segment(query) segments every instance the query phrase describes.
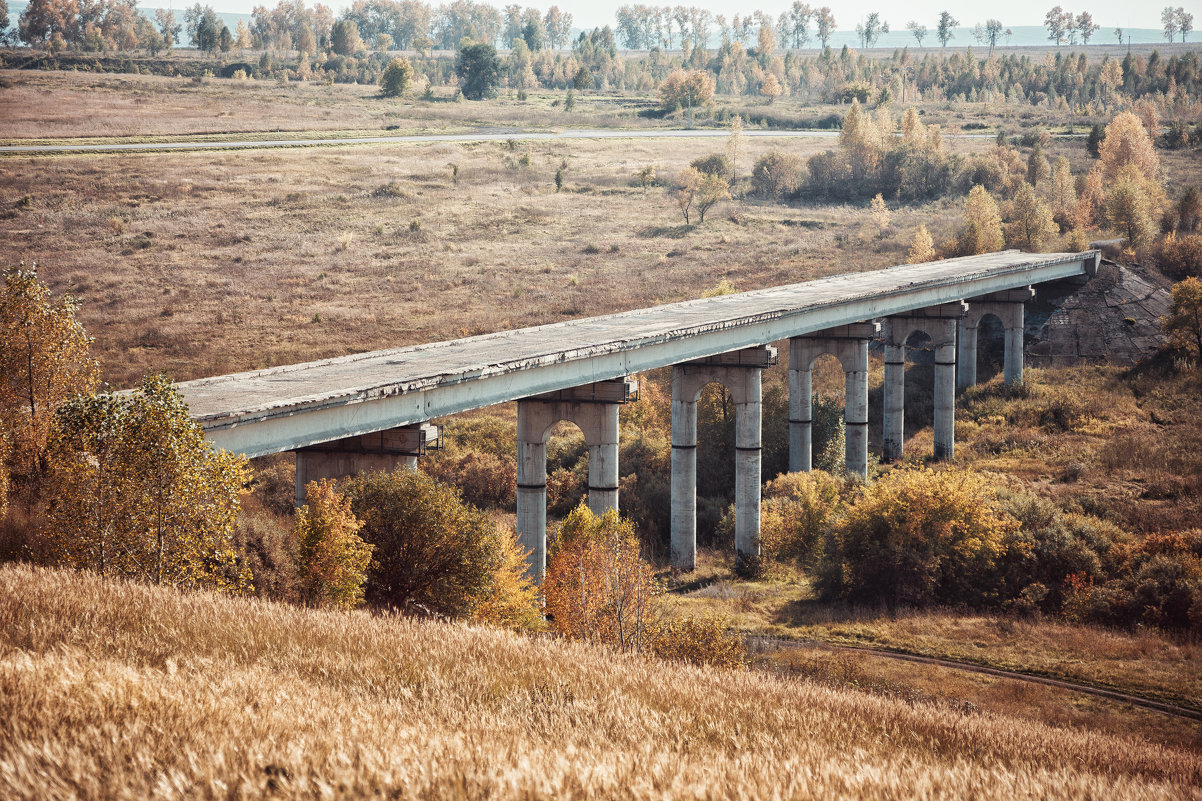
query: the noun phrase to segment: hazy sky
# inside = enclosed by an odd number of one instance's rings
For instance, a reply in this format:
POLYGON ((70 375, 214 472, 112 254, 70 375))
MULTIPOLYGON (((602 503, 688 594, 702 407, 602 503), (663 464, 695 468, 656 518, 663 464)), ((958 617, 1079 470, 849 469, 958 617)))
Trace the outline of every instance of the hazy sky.
MULTIPOLYGON (((1167 0, 1139 3, 1128 0, 1092 0, 1084 4, 1065 3, 1059 0, 1014 0, 999 5, 968 2, 961 0, 914 0, 904 3, 892 3, 879 0, 810 0, 811 5, 828 5, 832 8, 840 30, 850 30, 866 14, 877 10, 894 30, 902 30, 908 20, 914 19, 933 29, 941 11, 947 9, 966 27, 996 17, 1006 26, 1041 25, 1048 10, 1059 3, 1072 12, 1089 11, 1107 36, 1114 27, 1160 28, 1160 13, 1167 0)), ((544 10, 553 4, 572 14, 575 27, 588 28, 613 24, 616 9, 632 0, 590 0, 583 2, 568 0, 548 0, 544 2, 520 2, 544 10)), ((762 10, 776 16, 791 4, 791 0, 758 3, 684 0, 652 2, 641 0, 646 5, 695 5, 729 17, 762 10)), ((254 5, 274 6, 277 0, 208 0, 219 11, 249 13, 254 5)), ((1196 0, 1189 3, 1173 0, 1173 6, 1183 5, 1198 18, 1195 24, 1202 29, 1202 5, 1196 0)), ((339 11, 350 2, 325 0, 326 4, 339 11)), ((180 8, 191 3, 187 0, 174 0, 173 5, 180 8)), ((145 0, 142 5, 155 5, 151 0, 145 0)), ((441 0, 427 0, 436 6, 441 0)), ((505 2, 492 2, 500 8, 505 2)))

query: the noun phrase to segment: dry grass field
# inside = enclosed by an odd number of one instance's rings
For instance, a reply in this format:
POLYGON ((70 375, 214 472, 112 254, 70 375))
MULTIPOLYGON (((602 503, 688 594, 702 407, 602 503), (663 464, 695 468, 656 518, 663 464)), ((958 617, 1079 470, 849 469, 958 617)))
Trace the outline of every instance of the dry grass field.
MULTIPOLYGON (((663 183, 693 158, 724 148, 724 141, 622 140, 612 141, 365 146, 273 151, 5 159, 0 162, 0 238, 9 261, 36 261, 51 287, 80 297, 82 320, 97 340, 106 379, 127 386, 148 370, 165 370, 182 379, 525 326, 697 297, 724 279, 740 290, 794 282, 827 274, 884 267, 902 261, 912 232, 922 220, 939 236, 950 235, 959 211, 958 199, 899 211, 890 232, 879 238, 865 207, 780 205, 748 200, 718 205, 700 226, 688 228, 665 187, 632 187, 634 173, 650 163, 663 183), (555 192, 554 173, 566 162, 563 192, 555 192)), ((745 175, 757 153, 780 145, 804 154, 831 146, 829 139, 773 140, 748 138, 741 169, 745 175)))
POLYGON ((106 581, 92 575, 9 566, 0 569, 0 771, 0 795, 11 799, 412 797, 421 798, 843 798, 1190 799, 1202 798, 1202 759, 1194 752, 1120 735, 1073 730, 937 702, 847 690, 803 678, 685 667, 552 640, 388 616, 307 611, 273 604, 106 581))

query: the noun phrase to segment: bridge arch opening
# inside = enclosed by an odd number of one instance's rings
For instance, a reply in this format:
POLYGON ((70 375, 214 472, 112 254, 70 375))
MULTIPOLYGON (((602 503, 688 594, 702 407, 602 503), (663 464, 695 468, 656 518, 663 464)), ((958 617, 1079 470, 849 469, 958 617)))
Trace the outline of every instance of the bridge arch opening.
POLYGON ((812 375, 811 421, 811 459, 813 468, 840 475, 846 468, 846 430, 845 426, 846 404, 846 367, 835 354, 823 353, 816 356, 810 364, 812 375))
POLYGON ((1005 331, 1003 322, 996 314, 988 313, 982 316, 977 326, 976 354, 977 382, 987 381, 1003 371, 1005 348, 1005 331))

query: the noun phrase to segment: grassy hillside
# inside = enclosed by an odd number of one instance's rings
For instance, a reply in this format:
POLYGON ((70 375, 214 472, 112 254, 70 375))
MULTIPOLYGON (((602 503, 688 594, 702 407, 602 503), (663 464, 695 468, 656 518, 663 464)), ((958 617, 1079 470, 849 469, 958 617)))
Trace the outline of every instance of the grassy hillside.
POLYGON ((1060 798, 1202 798, 1202 762, 1197 755, 1118 737, 1066 731, 1001 716, 973 714, 746 672, 724 672, 666 664, 551 640, 393 617, 306 611, 266 603, 115 583, 88 575, 9 566, 0 570, 0 796, 7 798, 350 797, 689 797, 894 798, 927 797, 1060 798))

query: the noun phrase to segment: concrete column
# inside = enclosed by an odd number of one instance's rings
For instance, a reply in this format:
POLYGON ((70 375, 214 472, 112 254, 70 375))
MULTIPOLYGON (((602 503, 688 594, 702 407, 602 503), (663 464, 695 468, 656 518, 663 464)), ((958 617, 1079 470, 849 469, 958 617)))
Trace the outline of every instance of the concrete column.
POLYGON ((845 467, 848 473, 854 473, 867 478, 868 450, 868 339, 858 339, 850 346, 854 351, 854 365, 844 362, 845 376, 845 467))
POLYGON ((958 390, 963 390, 976 384, 977 378, 978 322, 967 318, 963 318, 958 321, 957 341, 958 345, 956 386, 958 390))
POLYGON ((798 338, 790 339, 789 376, 789 426, 790 464, 789 468, 791 472, 808 471, 812 469, 812 357, 804 340, 798 338))
POLYGON ((417 470, 418 456, 429 447, 436 447, 439 434, 437 427, 427 424, 416 424, 314 445, 296 451, 295 503, 298 507, 304 505, 306 488, 310 482, 326 479, 338 480, 367 472, 389 472, 399 468, 417 470))
POLYGON ((673 366, 672 393, 671 450, 671 495, 670 542, 672 567, 682 570, 693 570, 696 566, 696 500, 697 392, 693 392, 686 365, 673 366))
POLYGON ((1004 380, 1007 386, 1021 385, 1023 381, 1024 357, 1024 343, 1025 307, 1022 303, 1009 304, 1011 307, 1009 319, 1003 319, 1005 334, 1004 365, 1004 380))
POLYGON ((516 523, 519 544, 529 553, 527 561, 527 575, 540 583, 546 567, 546 445, 547 425, 539 413, 543 411, 537 402, 518 401, 516 523))
POLYGON ((546 566, 546 442, 555 423, 564 420, 573 422, 580 428, 589 449, 589 481, 588 504, 594 514, 601 515, 610 510, 618 511, 619 473, 619 406, 636 396, 638 381, 624 378, 593 383, 518 401, 517 483, 517 530, 521 546, 529 551, 528 575, 540 582, 546 566))
POLYGON ((760 553, 761 455, 762 394, 761 373, 760 369, 744 369, 739 371, 744 382, 743 393, 735 392, 736 413, 735 537, 737 558, 758 557, 760 553))
POLYGON ((740 350, 674 366, 672 392, 671 552, 673 567, 689 571, 696 565, 696 456, 697 434, 696 405, 702 389, 709 383, 720 383, 730 391, 736 408, 735 540, 738 553, 744 556, 759 555, 762 402, 761 397, 761 369, 776 363, 776 350, 770 346, 740 350))
POLYGON ((618 511, 619 475, 619 404, 615 403, 597 404, 597 412, 591 426, 594 430, 585 434, 589 447, 589 487, 588 500, 590 511, 599 516, 610 510, 618 511))
POLYGON ((936 341, 934 375, 934 457, 940 460, 951 460, 954 454, 955 391, 956 373, 956 333, 957 321, 953 319, 931 321, 931 327, 941 329, 939 337, 932 335, 932 339, 936 341))
POLYGON ((904 446, 905 349, 903 337, 900 343, 894 341, 893 336, 895 325, 892 321, 887 321, 885 352, 884 379, 884 405, 882 450, 885 460, 895 460, 902 457, 904 446))

